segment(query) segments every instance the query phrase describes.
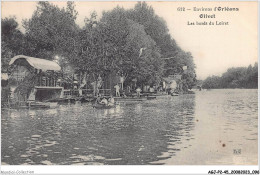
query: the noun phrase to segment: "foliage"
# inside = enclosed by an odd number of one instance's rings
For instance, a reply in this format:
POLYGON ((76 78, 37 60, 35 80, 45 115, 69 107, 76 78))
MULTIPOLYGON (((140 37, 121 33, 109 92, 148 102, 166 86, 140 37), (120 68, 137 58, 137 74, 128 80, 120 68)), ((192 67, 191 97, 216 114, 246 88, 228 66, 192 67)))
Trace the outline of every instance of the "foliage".
POLYGON ((25 29, 25 34, 22 34, 17 28, 17 23, 14 19, 2 20, 2 47, 5 51, 1 54, 9 58, 19 53, 30 56, 49 59, 51 60, 56 59, 64 69, 69 68, 82 75, 91 75, 95 80, 99 75, 103 76, 110 73, 126 76, 125 84, 131 83, 132 79, 137 78, 139 84, 147 84, 152 85, 159 84, 161 78, 173 74, 178 73, 182 75, 182 81, 186 90, 194 85, 196 80, 195 67, 191 53, 185 52, 179 48, 175 41, 170 35, 166 22, 154 12, 153 8, 145 2, 138 2, 134 8, 127 10, 117 7, 109 11, 103 12, 102 16, 98 19, 96 12, 92 13, 89 18, 85 18, 85 27, 79 28, 76 24, 77 11, 73 2, 67 2, 67 8, 60 8, 49 2, 40 1, 37 5, 37 9, 29 20, 22 21, 25 29), (184 71, 182 67, 187 65, 188 69, 184 71))
POLYGON ((18 86, 15 90, 16 94, 18 91, 20 95, 21 94, 23 96, 27 96, 27 98, 28 98, 33 88, 37 85, 37 81, 39 77, 39 75, 34 74, 30 74, 26 76, 22 82, 20 82, 18 86))
POLYGON ((78 27, 75 22, 77 14, 74 8, 74 4, 71 2, 67 2, 67 9, 63 8, 61 9, 54 5, 49 2, 40 1, 38 3, 37 10, 33 14, 31 19, 23 21, 23 25, 25 29, 25 35, 27 42, 27 46, 26 55, 53 60, 54 56, 58 55, 65 58, 72 56, 75 52, 76 46, 76 38, 78 31, 78 27))
POLYGON ((256 62, 253 68, 250 64, 248 67, 244 67, 232 68, 228 69, 221 77, 214 76, 206 78, 203 82, 202 88, 210 89, 227 88, 257 88, 258 86, 258 65, 256 62))
POLYGON ((18 30, 18 24, 16 21, 15 17, 9 17, 11 18, 7 18, 1 19, 1 70, 2 72, 6 72, 7 70, 8 64, 11 58, 16 55, 18 54, 22 54, 23 52, 24 37, 22 33, 18 30))
POLYGON ((168 28, 165 21, 161 18, 155 14, 153 8, 145 2, 138 2, 134 8, 129 10, 127 14, 129 18, 140 24, 144 26, 145 31, 155 42, 160 52, 160 54, 165 60, 164 68, 162 76, 166 77, 170 75, 177 74, 181 74, 184 86, 182 87, 187 87, 185 90, 189 89, 195 84, 196 80, 195 65, 193 61, 193 58, 190 52, 184 52, 176 43, 174 39, 170 36, 168 28), (188 70, 184 72, 182 68, 183 66, 187 66, 188 70))
POLYGON ((8 99, 10 95, 10 87, 8 86, 4 87, 2 87, 1 90, 1 107, 3 107, 8 101, 8 99))
POLYGON ((160 55, 159 50, 156 46, 156 44, 150 36, 146 34, 143 26, 127 18, 126 11, 122 8, 118 7, 108 12, 103 12, 102 18, 97 22, 95 13, 92 14, 90 19, 85 20, 86 24, 84 28, 81 32, 81 51, 77 60, 73 62, 78 65, 77 67, 82 71, 90 73, 96 73, 95 76, 104 74, 115 71, 117 74, 126 76, 126 83, 131 81, 134 78, 138 78, 139 82, 148 83, 156 83, 161 75, 162 71, 162 63, 160 63, 160 55), (145 49, 140 56, 140 49, 142 48, 145 49))
POLYGON ((177 74, 181 74, 182 76, 182 81, 184 84, 184 89, 181 89, 185 91, 188 89, 191 89, 195 84, 197 80, 196 81, 196 76, 195 69, 196 67, 193 61, 193 58, 190 52, 185 52, 180 49, 178 49, 178 50, 175 55, 176 56, 170 57, 171 58, 165 60, 166 63, 164 67, 164 76, 167 76, 177 74), (186 66, 188 68, 185 70, 182 68, 186 66))
POLYGON ((165 21, 160 17, 156 15, 152 7, 150 6, 145 2, 138 2, 133 9, 128 10, 127 15, 128 13, 128 18, 144 26, 145 31, 156 43, 160 49, 162 57, 168 57, 173 56, 173 54, 177 51, 178 47, 174 39, 172 39, 169 33, 169 31, 165 21))
POLYGON ((211 89, 216 88, 220 88, 220 83, 221 77, 217 76, 212 76, 207 78, 203 81, 202 88, 211 89))

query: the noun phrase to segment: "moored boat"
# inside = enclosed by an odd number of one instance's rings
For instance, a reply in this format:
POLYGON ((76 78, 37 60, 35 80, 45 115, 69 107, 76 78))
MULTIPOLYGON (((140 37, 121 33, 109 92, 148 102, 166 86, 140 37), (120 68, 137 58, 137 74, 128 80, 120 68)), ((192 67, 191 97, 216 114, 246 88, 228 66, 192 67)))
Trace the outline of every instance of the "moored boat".
POLYGON ((177 93, 171 93, 171 96, 179 96, 179 94, 177 93))
POLYGON ((149 96, 148 95, 147 100, 151 100, 156 99, 156 96, 149 96))
POLYGON ((110 109, 115 107, 117 105, 114 104, 110 105, 100 104, 96 103, 92 105, 94 107, 92 108, 101 109, 110 109))
POLYGON ((115 99, 114 97, 115 101, 146 101, 147 99, 147 97, 125 97, 127 98, 119 97, 115 97, 115 99))
POLYGON ((59 98, 55 99, 52 99, 45 102, 58 102, 56 103, 60 104, 75 103, 76 101, 76 99, 74 98, 59 98))
POLYGON ((57 104, 59 103, 55 102, 32 102, 28 103, 28 108, 33 109, 40 109, 53 108, 57 107, 57 104))

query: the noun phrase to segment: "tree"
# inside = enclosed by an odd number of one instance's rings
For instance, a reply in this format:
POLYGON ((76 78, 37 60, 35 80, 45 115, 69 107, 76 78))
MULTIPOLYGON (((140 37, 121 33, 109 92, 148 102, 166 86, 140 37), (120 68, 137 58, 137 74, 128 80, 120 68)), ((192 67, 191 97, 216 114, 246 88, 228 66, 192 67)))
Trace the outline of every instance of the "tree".
POLYGON ((169 30, 166 23, 162 18, 155 14, 155 13, 152 7, 150 6, 145 2, 138 2, 133 9, 128 10, 128 18, 144 26, 144 29, 148 36, 149 35, 156 43, 156 45, 160 48, 161 56, 165 58, 170 57, 174 55, 178 49, 178 47, 175 41, 171 36, 169 33, 169 30))
POLYGON ((37 5, 37 10, 33 14, 32 18, 28 20, 23 21, 23 25, 25 29, 26 40, 28 44, 27 48, 27 55, 48 59, 52 60, 57 55, 66 58, 70 57, 75 55, 77 44, 76 37, 79 29, 75 22, 77 14, 73 2, 67 2, 67 9, 63 8, 61 9, 54 5, 48 2, 40 1, 37 5))
POLYGON ((1 19, 1 68, 2 72, 6 72, 8 67, 8 64, 11 58, 16 55, 19 54, 23 54, 24 44, 24 36, 20 31, 18 28, 18 24, 15 17, 9 17, 11 18, 7 18, 1 19))
POLYGON ((160 55, 159 50, 156 46, 156 44, 150 36, 146 34, 143 26, 127 18, 126 11, 122 8, 118 7, 110 11, 104 12, 99 22, 96 19, 96 13, 92 13, 90 18, 85 18, 85 26, 80 33, 81 43, 81 47, 79 55, 80 59, 73 61, 81 71, 94 74, 96 78, 99 75, 114 72, 127 78, 126 82, 130 82, 134 78, 138 78, 139 82, 148 83, 157 81, 162 71, 162 63, 160 62, 160 55), (142 47, 145 50, 141 56, 140 53, 142 47))
MULTIPOLYGON (((138 78, 138 83, 151 85, 158 84, 163 76, 167 76, 173 73, 180 72, 184 83, 185 90, 192 87, 196 79, 195 68, 192 55, 188 52, 182 51, 170 35, 165 21, 154 13, 153 8, 144 2, 137 3, 134 9, 127 10, 117 7, 112 10, 104 12, 99 20, 97 20, 97 15, 94 11, 89 18, 85 18, 85 25, 82 29, 77 26, 75 22, 77 16, 77 12, 73 2, 67 2, 67 7, 62 9, 48 2, 38 2, 37 9, 33 14, 32 18, 23 22, 25 29, 25 37, 20 41, 23 41, 21 49, 23 54, 36 57, 45 58, 51 60, 58 58, 59 63, 64 66, 69 65, 76 73, 92 75, 95 80, 99 76, 113 73, 126 77, 126 83, 130 83, 134 78, 138 78), (189 68, 185 71, 182 69, 183 65, 189 68), (166 61, 161 58, 172 57, 166 61)), ((6 53, 12 53, 13 50, 9 51, 6 43, 4 41, 1 46, 6 49, 6 53)), ((16 28, 17 24, 13 22, 10 28, 16 28)))
POLYGON ((250 64, 248 67, 244 67, 230 68, 224 73, 223 73, 221 77, 216 78, 215 76, 209 77, 203 81, 203 83, 202 87, 205 88, 209 89, 222 88, 257 88, 258 86, 258 66, 256 62, 253 68, 250 64))
POLYGON ((154 9, 145 2, 138 2, 134 8, 129 10, 127 14, 128 14, 128 18, 144 26, 145 31, 155 42, 159 50, 160 54, 165 60, 164 72, 163 76, 167 77, 167 76, 175 74, 182 74, 182 77, 184 85, 184 90, 190 89, 195 84, 196 80, 195 66, 192 55, 188 52, 184 52, 176 43, 169 33, 167 25, 165 21, 154 13, 154 9), (188 67, 187 71, 184 72, 182 69, 183 65, 188 67))
POLYGON ((129 77, 129 81, 134 78, 138 78, 139 83, 152 85, 159 84, 163 71, 163 66, 164 62, 160 57, 160 51, 155 42, 149 35, 147 35, 144 29, 144 26, 137 23, 131 20, 128 20, 129 26, 129 30, 130 32, 127 38, 127 43, 125 47, 126 52, 126 56, 123 64, 120 65, 121 71, 129 73, 130 72, 133 74, 129 77))

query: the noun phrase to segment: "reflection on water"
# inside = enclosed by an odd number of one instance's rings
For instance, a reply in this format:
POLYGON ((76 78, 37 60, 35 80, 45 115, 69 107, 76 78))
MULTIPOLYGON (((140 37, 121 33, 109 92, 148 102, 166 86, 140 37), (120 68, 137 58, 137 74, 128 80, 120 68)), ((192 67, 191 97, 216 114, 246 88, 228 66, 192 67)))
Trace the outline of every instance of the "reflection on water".
POLYGON ((193 94, 174 97, 169 96, 159 97, 154 101, 121 103, 112 109, 95 109, 89 104, 62 105, 55 109, 41 110, 2 110, 2 127, 2 163, 7 164, 38 164, 42 165, 59 164, 72 165, 97 164, 129 164, 133 165, 152 164, 257 164, 257 90, 214 90, 197 92, 193 94), (233 149, 241 149, 241 155, 233 155, 233 149))

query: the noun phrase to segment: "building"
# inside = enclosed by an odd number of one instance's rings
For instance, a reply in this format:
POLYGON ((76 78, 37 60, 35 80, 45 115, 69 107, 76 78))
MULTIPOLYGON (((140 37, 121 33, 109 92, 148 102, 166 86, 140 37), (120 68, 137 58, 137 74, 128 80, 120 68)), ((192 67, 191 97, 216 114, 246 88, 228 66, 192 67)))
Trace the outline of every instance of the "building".
POLYGON ((63 87, 60 87, 59 80, 60 72, 61 68, 56 62, 38 58, 30 57, 22 55, 17 55, 11 59, 9 64, 10 68, 9 82, 11 91, 11 100, 15 102, 40 101, 44 101, 56 98, 61 98, 63 95, 63 87))

